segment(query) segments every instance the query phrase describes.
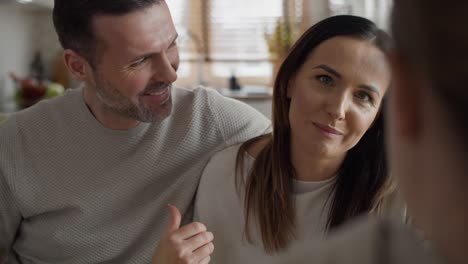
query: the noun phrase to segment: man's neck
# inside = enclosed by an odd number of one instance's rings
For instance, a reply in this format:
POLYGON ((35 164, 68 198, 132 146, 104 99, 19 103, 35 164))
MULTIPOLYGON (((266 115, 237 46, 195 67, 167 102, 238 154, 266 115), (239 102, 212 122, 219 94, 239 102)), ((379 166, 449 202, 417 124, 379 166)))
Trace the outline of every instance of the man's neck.
POLYGON ((138 126, 140 122, 132 119, 127 118, 111 112, 105 108, 97 97, 96 93, 92 91, 85 87, 83 90, 83 94, 85 102, 88 108, 95 118, 105 127, 114 130, 127 130, 138 126))

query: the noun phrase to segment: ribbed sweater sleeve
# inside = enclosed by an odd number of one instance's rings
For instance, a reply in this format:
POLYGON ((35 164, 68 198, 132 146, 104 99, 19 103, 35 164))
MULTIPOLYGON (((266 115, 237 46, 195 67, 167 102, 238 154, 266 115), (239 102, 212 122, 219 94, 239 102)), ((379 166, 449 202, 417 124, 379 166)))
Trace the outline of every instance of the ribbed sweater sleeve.
POLYGON ((132 264, 149 263, 169 220, 167 203, 177 206, 183 215, 183 225, 192 221, 194 197, 202 171, 210 156, 232 142, 239 143, 259 135, 268 128, 269 123, 263 115, 242 103, 235 102, 222 96, 214 90, 201 88, 192 90, 174 87, 172 94, 173 106, 171 115, 163 121, 154 123, 142 123, 128 130, 113 130, 105 127, 90 113, 82 95, 83 89, 68 90, 63 96, 41 102, 12 116, 0 126, 0 246, 8 250, 8 263, 119 263, 132 264))
MULTIPOLYGON (((2 263, 6 254, 10 249, 15 238, 21 219, 21 215, 16 205, 12 189, 15 186, 11 186, 10 181, 12 179, 7 176, 14 178, 16 174, 15 166, 15 159, 12 158, 14 154, 11 148, 13 142, 15 143, 16 130, 11 130, 13 133, 6 134, 4 131, 0 136, 0 263, 2 263), (9 145, 7 141, 10 141, 9 145)), ((0 126, 14 126, 14 120, 7 122, 0 126)))
POLYGON ((248 137, 254 133, 258 133, 258 131, 263 131, 263 134, 271 131, 270 121, 264 116, 250 106, 243 103, 237 100, 226 98, 220 101, 221 94, 213 90, 207 90, 209 107, 219 127, 226 146, 230 146, 249 139, 248 137))

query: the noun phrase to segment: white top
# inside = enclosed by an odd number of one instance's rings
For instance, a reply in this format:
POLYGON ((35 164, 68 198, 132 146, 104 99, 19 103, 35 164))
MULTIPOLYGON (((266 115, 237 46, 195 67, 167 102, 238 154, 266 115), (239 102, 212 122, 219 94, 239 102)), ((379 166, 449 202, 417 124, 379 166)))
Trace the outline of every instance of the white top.
MULTIPOLYGON (((236 189, 234 172, 236 156, 240 145, 234 145, 214 155, 207 165, 202 175, 195 204, 194 219, 205 224, 208 230, 214 233, 214 243, 215 247, 211 263, 222 264, 257 263, 288 263, 288 261, 302 244, 309 244, 322 238, 325 230, 329 207, 328 199, 335 177, 325 181, 313 182, 294 181, 297 222, 296 232, 297 240, 291 242, 286 250, 271 256, 264 252, 259 232, 254 234, 255 244, 249 244, 244 235, 244 190, 239 194, 236 189)), ((247 154, 244 158, 246 172, 253 165, 254 159, 247 154)))
POLYGON ((85 104, 81 89, 70 90, 63 96, 41 102, 30 108, 11 115, 8 120, 0 125, 0 253, 5 249, 8 253, 7 263, 126 263, 149 263, 169 219, 168 203, 178 207, 184 216, 184 223, 192 221, 194 195, 202 172, 211 155, 224 148, 269 131, 269 121, 254 109, 238 101, 224 97, 214 90, 200 88, 192 90, 173 87, 172 91, 173 101, 173 110, 170 116, 160 123, 143 123, 129 130, 112 130, 102 126, 93 116, 85 104))

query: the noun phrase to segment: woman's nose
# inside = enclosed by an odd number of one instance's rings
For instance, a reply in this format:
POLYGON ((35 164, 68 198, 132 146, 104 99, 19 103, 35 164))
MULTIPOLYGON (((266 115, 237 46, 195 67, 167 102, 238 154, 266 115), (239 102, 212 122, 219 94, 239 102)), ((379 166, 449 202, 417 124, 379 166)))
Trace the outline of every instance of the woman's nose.
POLYGON ((346 109, 348 104, 347 101, 347 96, 343 93, 338 93, 334 94, 330 94, 328 98, 326 109, 327 114, 331 117, 336 120, 344 120, 346 115, 346 109))

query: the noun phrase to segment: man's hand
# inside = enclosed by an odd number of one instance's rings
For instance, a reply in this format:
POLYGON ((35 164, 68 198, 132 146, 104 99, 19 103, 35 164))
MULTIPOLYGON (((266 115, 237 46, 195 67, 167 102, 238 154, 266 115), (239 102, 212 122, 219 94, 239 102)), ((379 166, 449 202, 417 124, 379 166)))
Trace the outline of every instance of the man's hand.
POLYGON ((193 222, 180 228, 181 220, 181 215, 179 211, 176 207, 169 205, 170 215, 170 221, 153 258, 153 264, 190 264, 204 264, 210 262, 210 256, 214 250, 213 239, 213 234, 207 231, 206 227, 202 223, 193 222))

